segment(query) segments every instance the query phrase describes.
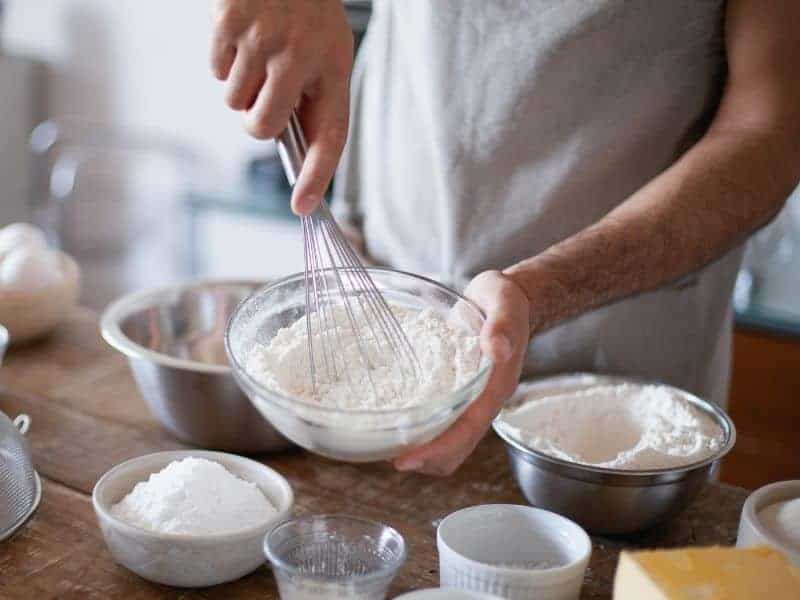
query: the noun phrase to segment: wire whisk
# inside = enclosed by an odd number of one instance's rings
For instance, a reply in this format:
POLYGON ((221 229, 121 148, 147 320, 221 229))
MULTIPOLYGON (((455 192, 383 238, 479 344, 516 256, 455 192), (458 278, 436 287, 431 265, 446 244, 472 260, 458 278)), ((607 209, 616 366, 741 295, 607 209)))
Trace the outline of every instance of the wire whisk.
MULTIPOLYGON (((420 378, 420 366, 416 353, 395 314, 332 215, 324 199, 312 214, 301 218, 304 244, 305 313, 310 376, 315 396, 319 397, 323 385, 341 382, 346 383, 354 394, 364 394, 362 387, 366 383, 377 404, 387 395, 397 396, 420 378), (387 367, 400 374, 400 384, 388 389, 385 380, 379 390, 374 377, 377 367, 387 367), (346 349, 345 334, 348 329, 355 341, 355 348, 346 349), (354 354, 359 365, 350 364, 354 354)), ((278 149, 290 184, 294 185, 306 155, 307 145, 297 116, 293 111, 288 127, 278 138, 278 149)))

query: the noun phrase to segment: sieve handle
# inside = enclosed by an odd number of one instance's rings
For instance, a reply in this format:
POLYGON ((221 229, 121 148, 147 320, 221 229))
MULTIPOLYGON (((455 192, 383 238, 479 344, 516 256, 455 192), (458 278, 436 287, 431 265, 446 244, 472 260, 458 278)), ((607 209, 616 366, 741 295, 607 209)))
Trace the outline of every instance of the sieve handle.
POLYGON ((26 414, 20 414, 14 419, 13 423, 15 427, 19 430, 22 435, 24 435, 28 432, 30 425, 31 421, 30 417, 26 414))
POLYGON ((286 129, 280 134, 276 140, 278 152, 282 162, 285 173, 290 185, 294 186, 298 178, 305 160, 307 151, 307 142, 296 111, 292 110, 289 121, 286 129))

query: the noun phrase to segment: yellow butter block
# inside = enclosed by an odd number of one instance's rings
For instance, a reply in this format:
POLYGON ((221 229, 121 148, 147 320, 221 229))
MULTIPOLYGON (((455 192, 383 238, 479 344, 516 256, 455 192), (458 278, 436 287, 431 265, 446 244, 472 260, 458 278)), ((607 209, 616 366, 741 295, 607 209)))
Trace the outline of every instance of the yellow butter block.
POLYGON ((614 581, 613 600, 800 600, 800 569, 794 566, 778 551, 765 547, 759 547, 742 549, 734 548, 708 547, 657 551, 625 552, 621 554, 614 581))

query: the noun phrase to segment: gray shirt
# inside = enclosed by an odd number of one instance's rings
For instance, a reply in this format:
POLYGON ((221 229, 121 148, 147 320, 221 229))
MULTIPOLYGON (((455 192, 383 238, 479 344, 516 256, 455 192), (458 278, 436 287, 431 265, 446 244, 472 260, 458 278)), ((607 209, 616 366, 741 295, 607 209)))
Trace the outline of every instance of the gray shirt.
MULTIPOLYGON (((500 269, 540 252, 598 220, 671 164, 702 135, 717 107, 725 75, 724 0, 376 0, 371 25, 354 73, 352 134, 337 179, 335 208, 339 216, 362 229, 369 256, 379 263, 429 275, 459 288, 483 269, 500 269)), ((629 374, 666 381, 723 404, 727 395, 731 324, 730 297, 741 254, 737 250, 692 277, 658 291, 637 296, 584 315, 533 339, 527 356, 526 375, 588 370, 629 374)))

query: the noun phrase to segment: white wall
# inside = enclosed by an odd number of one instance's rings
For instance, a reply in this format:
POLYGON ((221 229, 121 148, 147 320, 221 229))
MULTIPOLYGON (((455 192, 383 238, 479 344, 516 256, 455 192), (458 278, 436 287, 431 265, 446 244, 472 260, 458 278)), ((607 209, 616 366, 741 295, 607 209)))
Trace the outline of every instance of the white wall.
POLYGON ((0 39, 6 52, 30 55, 46 61, 49 66, 47 112, 50 117, 75 116, 120 126, 138 132, 170 135, 189 144, 226 174, 238 174, 243 160, 268 144, 248 139, 242 128, 240 117, 224 106, 222 85, 211 76, 207 61, 211 0, 6 0, 6 14, 0 39))
POLYGON ((40 119, 42 114, 41 97, 39 90, 43 77, 42 69, 36 62, 0 54, 0 225, 10 222, 28 219, 30 215, 29 199, 32 176, 32 167, 30 156, 25 150, 31 130, 40 119))
MULTIPOLYGON (((274 144, 250 139, 245 133, 240 118, 224 104, 224 86, 211 75, 208 64, 211 0, 6 0, 0 43, 4 54, 28 56, 46 63, 44 116, 56 119, 68 117, 92 121, 136 134, 163 136, 186 144, 207 163, 202 172, 196 174, 191 183, 227 189, 242 173, 247 157, 274 151, 274 144)), ((161 203, 162 198, 180 199, 161 177, 150 181, 139 178, 129 187, 127 178, 141 175, 132 158, 125 166, 126 172, 109 170, 106 163, 84 171, 81 191, 73 196, 70 223, 73 238, 83 243, 94 238, 92 231, 105 238, 116 239, 122 250, 101 254, 81 251, 74 245, 65 248, 77 256, 83 270, 83 302, 99 308, 120 293, 167 283, 186 275, 184 261, 180 260, 188 245, 183 228, 172 219, 170 209, 161 203), (136 233, 132 237, 114 233, 121 231, 136 233), (148 226, 134 227, 140 221, 148 226)), ((261 255, 241 243, 235 230, 216 228, 196 244, 206 250, 202 258, 214 266, 214 275, 223 276, 239 273, 244 258, 261 255)), ((0 139, 0 159, 11 168, 28 153, 25 140, 26 123, 14 140, 0 139)), ((261 231, 255 238, 267 246, 259 252, 279 254, 268 231, 261 231)), ((24 217, 0 212, 0 224, 24 217)), ((250 268, 259 276, 269 272, 260 263, 250 268)), ((8 95, 0 87, 0 100, 8 95)))

